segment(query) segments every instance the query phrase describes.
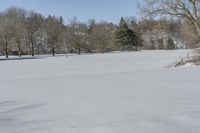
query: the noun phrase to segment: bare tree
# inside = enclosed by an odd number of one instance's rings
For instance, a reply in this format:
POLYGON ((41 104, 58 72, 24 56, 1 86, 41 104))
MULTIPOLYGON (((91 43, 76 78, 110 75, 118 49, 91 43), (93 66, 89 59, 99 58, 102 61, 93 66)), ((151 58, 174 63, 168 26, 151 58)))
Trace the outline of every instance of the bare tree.
POLYGON ((34 37, 34 45, 35 49, 34 47, 35 54, 48 54, 48 37, 47 32, 43 29, 45 28, 42 28, 38 30, 34 33, 33 39, 34 37))
POLYGON ((49 16, 46 20, 44 24, 45 30, 47 32, 48 38, 48 45, 51 50, 51 51, 53 55, 54 57, 55 55, 56 48, 60 47, 59 46, 59 36, 62 32, 62 25, 63 27, 62 21, 54 16, 49 16))
POLYGON ((91 28, 90 33, 90 41, 91 45, 93 45, 97 51, 98 52, 104 53, 106 50, 107 49, 108 49, 113 46, 113 35, 115 30, 114 29, 112 24, 106 22, 102 22, 97 24, 96 24, 91 28))
POLYGON ((11 29, 13 21, 10 17, 9 17, 7 13, 4 12, 0 14, 0 38, 1 48, 4 53, 4 54, 6 57, 7 59, 9 55, 9 51, 11 51, 11 47, 10 45, 11 39, 13 36, 12 27, 11 29))
POLYGON ((86 24, 87 23, 83 23, 79 21, 78 20, 76 17, 72 18, 70 21, 70 26, 69 24, 71 36, 70 39, 70 41, 74 47, 76 49, 77 49, 79 56, 81 53, 81 51, 85 44, 86 46, 88 42, 87 40, 88 38, 88 28, 86 24))
POLYGON ((135 24, 132 26, 134 30, 140 34, 141 34, 141 37, 144 50, 145 49, 167 49, 168 42, 167 44, 167 42, 168 38, 172 38, 179 46, 175 47, 178 48, 182 48, 184 47, 182 41, 180 30, 182 26, 181 22, 178 20, 169 20, 165 19, 153 20, 144 20, 146 19, 138 21, 138 24, 135 24), (183 46, 180 46, 181 45, 183 46))
POLYGON ((17 44, 18 54, 21 58, 22 50, 22 44, 25 39, 26 35, 25 23, 26 15, 26 10, 21 8, 13 7, 12 7, 7 10, 7 15, 11 20, 12 18, 12 23, 10 27, 12 30, 13 34, 13 38, 16 44, 17 44))
POLYGON ((31 44, 31 53, 33 57, 35 53, 34 49, 35 51, 35 47, 34 34, 40 29, 44 19, 43 20, 43 16, 40 14, 35 13, 31 11, 30 13, 29 11, 29 15, 27 19, 27 27, 28 37, 31 44))
POLYGON ((199 39, 197 35, 196 35, 194 27, 186 20, 185 21, 184 19, 183 24, 180 31, 182 40, 185 42, 187 48, 198 48, 199 46, 198 47, 199 39))
MULTIPOLYGON (((163 15, 171 17, 180 18, 187 21, 191 27, 189 28, 196 33, 192 35, 194 35, 198 38, 196 43, 199 43, 200 39, 200 23, 199 19, 200 7, 200 0, 147 0, 145 1, 146 5, 141 8, 143 13, 144 13, 147 15, 163 15)), ((194 63, 199 65, 200 59, 199 53, 200 49, 196 50, 195 50, 194 54, 194 58, 192 60, 182 61, 178 62, 178 64, 184 64, 189 62, 194 63), (199 56, 196 56, 197 55, 199 56)))
POLYGON ((141 6, 141 11, 147 15, 151 15, 149 16, 156 15, 162 15, 179 18, 183 18, 188 20, 195 29, 195 31, 199 38, 200 38, 200 25, 199 18, 200 4, 200 0, 145 0, 145 4, 142 8, 141 6))

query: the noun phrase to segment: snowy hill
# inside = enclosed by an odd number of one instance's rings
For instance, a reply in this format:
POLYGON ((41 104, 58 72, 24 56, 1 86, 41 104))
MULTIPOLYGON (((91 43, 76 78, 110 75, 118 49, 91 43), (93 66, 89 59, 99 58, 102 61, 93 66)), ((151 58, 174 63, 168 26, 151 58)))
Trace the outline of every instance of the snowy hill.
POLYGON ((67 60, 64 56, 54 57, 50 57, 34 59, 0 61, 0 133, 200 133, 200 67, 193 67, 167 68, 168 65, 181 57, 186 55, 187 51, 179 50, 181 51, 149 51, 122 53, 88 55, 80 56, 70 56, 67 60))

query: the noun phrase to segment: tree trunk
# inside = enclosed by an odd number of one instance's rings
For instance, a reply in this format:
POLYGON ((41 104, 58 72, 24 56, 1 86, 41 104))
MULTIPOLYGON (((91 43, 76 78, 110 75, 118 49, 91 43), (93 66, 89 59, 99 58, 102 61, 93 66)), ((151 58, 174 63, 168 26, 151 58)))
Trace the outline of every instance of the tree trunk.
POLYGON ((78 55, 82 54, 81 53, 81 47, 79 47, 78 50, 78 55))
POLYGON ((5 47, 5 53, 7 59, 9 55, 8 54, 8 44, 6 42, 5 47))
POLYGON ((198 35, 199 40, 200 38, 200 26, 198 22, 194 22, 194 26, 196 31, 198 35))
POLYGON ((52 51, 53 56, 55 56, 55 46, 54 48, 53 46, 52 51))
POLYGON ((31 46, 32 56, 34 56, 34 44, 33 39, 33 35, 31 35, 31 46))
POLYGON ((100 48, 100 53, 104 53, 104 48, 100 48))
POLYGON ((137 45, 135 50, 138 51, 138 48, 137 45))
POLYGON ((18 51, 19 57, 21 57, 21 50, 18 51))
POLYGON ((18 54, 20 58, 21 56, 21 49, 18 43, 18 54))

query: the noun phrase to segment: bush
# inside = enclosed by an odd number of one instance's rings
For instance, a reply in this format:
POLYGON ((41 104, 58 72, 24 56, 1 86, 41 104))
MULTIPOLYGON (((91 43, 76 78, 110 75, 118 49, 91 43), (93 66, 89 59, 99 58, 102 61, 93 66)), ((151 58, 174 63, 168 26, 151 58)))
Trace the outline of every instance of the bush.
POLYGON ((175 44, 173 39, 169 37, 167 41, 167 48, 168 50, 172 50, 176 48, 175 44))
POLYGON ((176 67, 183 66, 187 64, 191 64, 195 65, 200 66, 200 49, 195 49, 193 52, 193 56, 185 58, 183 58, 174 63, 168 66, 171 67, 176 67))

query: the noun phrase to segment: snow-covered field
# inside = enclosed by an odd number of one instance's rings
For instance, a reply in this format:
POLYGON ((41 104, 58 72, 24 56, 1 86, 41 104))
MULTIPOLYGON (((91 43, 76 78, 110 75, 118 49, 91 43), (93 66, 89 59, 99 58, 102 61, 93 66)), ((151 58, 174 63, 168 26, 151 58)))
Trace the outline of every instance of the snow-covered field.
POLYGON ((143 51, 141 52, 102 54, 78 56, 71 56, 67 59, 63 56, 32 59, 0 61, 0 133, 200 133, 200 67, 191 67, 165 68, 171 63, 182 56, 186 55, 187 51, 143 51))

